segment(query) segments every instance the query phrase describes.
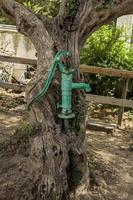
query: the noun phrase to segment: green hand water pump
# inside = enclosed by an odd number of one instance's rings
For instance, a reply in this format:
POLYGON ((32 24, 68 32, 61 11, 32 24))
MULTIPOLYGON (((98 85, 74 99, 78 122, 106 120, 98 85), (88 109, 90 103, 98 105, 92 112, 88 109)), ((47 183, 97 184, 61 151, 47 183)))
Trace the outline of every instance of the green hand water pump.
POLYGON ((59 118, 64 119, 71 119, 75 117, 75 115, 72 111, 72 90, 75 89, 83 89, 87 92, 90 92, 91 90, 90 85, 85 83, 74 83, 73 80, 74 69, 70 68, 66 68, 61 59, 62 56, 66 57, 70 57, 71 55, 71 53, 67 51, 59 51, 54 57, 53 62, 52 62, 48 76, 48 78, 45 83, 43 88, 36 97, 34 97, 31 101, 28 106, 28 109, 31 109, 30 108, 34 102, 35 102, 41 97, 45 95, 49 87, 54 76, 56 70, 59 70, 60 75, 61 79, 61 96, 62 96, 60 108, 61 108, 61 112, 58 115, 59 118))

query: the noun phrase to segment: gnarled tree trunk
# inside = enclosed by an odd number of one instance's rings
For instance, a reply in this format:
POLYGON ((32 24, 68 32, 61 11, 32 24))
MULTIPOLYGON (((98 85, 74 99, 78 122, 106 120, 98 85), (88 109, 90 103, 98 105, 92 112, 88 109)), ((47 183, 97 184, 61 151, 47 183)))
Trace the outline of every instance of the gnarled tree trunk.
MULTIPOLYGON (((78 90, 73 93, 73 110, 77 116, 71 122, 71 128, 68 132, 63 128, 62 124, 57 115, 58 111, 57 105, 60 100, 61 93, 60 86, 60 81, 57 73, 52 83, 47 94, 32 106, 30 113, 32 120, 39 128, 38 134, 31 141, 30 153, 25 165, 26 173, 28 175, 23 188, 23 192, 28 191, 28 195, 21 199, 54 200, 61 200, 70 199, 73 192, 73 199, 82 199, 89 186, 89 171, 85 151, 85 117, 86 109, 84 92, 78 90)), ((37 16, 33 13, 15 1, 10 0, 7 4, 6 0, 1 0, 0 7, 4 12, 14 19, 15 19, 18 30, 19 31, 29 37, 33 43, 37 51, 38 62, 37 65, 38 67, 34 79, 28 84, 26 96, 27 98, 27 104, 40 91, 47 77, 49 68, 55 53, 61 50, 67 50, 72 53, 72 57, 69 62, 75 69, 74 81, 80 81, 80 78, 78 68, 80 60, 79 56, 80 50, 88 36, 102 25, 107 23, 123 14, 130 13, 133 11, 133 0, 125 0, 121 1, 117 0, 107 1, 103 0, 99 1, 94 0, 79 0, 75 1, 67 0, 62 1, 59 14, 52 20, 47 19, 45 16, 37 16), (74 14, 71 15, 71 6, 73 6, 74 14)))

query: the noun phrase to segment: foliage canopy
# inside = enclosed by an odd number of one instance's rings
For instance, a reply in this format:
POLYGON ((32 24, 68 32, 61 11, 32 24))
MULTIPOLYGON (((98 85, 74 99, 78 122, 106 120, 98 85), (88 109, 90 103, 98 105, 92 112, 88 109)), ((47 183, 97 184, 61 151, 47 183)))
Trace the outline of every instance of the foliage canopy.
POLYGON ((133 70, 133 48, 129 42, 129 39, 127 35, 125 30, 122 28, 116 28, 116 26, 113 26, 107 25, 102 27, 90 37, 87 40, 81 52, 81 62, 90 65, 100 66, 105 67, 109 67, 122 69, 133 70))
MULTIPOLYGON (((57 15, 60 5, 60 1, 58 0, 15 0, 23 4, 27 7, 32 10, 37 14, 44 14, 50 18, 55 17, 57 15)), ((1 13, 0 14, 0 21, 1 25, 3 23, 13 24, 14 23, 7 18, 3 17, 1 13)))

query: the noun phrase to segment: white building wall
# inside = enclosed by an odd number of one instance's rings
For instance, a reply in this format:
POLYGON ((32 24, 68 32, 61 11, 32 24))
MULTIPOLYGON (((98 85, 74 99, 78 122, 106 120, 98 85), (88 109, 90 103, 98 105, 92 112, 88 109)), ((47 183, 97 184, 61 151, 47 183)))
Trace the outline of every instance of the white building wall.
POLYGON ((133 15, 126 15, 124 16, 123 16, 117 19, 117 27, 122 27, 126 30, 127 34, 127 35, 129 38, 129 42, 131 43, 133 35, 133 15))
MULTIPOLYGON (((22 35, 18 33, 15 27, 16 26, 0 25, 0 54, 8 55, 13 56, 25 58, 32 58, 32 59, 36 58, 35 55, 36 52, 34 47, 32 43, 31 43, 29 39, 22 35), (5 52, 6 53, 2 53, 3 49, 5 52)), ((10 72, 16 79, 20 81, 20 80, 23 75, 25 71, 26 73, 26 65, 18 64, 16 64, 4 63, 5 67, 11 69, 10 72)))

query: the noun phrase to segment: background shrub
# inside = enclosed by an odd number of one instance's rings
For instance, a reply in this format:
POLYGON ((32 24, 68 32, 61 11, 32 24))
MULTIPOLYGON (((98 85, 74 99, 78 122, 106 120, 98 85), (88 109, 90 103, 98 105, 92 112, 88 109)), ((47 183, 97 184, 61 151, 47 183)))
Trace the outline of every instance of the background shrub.
MULTIPOLYGON (((120 69, 133 70, 133 46, 129 43, 129 39, 127 36, 126 31, 122 28, 117 29, 115 25, 107 25, 102 27, 90 37, 87 40, 82 50, 81 51, 81 63, 87 64, 88 65, 105 67, 114 68, 120 69)), ((100 95, 105 95, 114 96, 114 95, 118 97, 121 95, 122 85, 121 79, 113 77, 104 76, 98 75, 90 75, 86 74, 85 77, 86 80, 91 82, 93 91, 92 92, 92 93, 100 95)), ((130 83, 130 93, 129 91, 130 96, 133 96, 133 83, 130 83)))

